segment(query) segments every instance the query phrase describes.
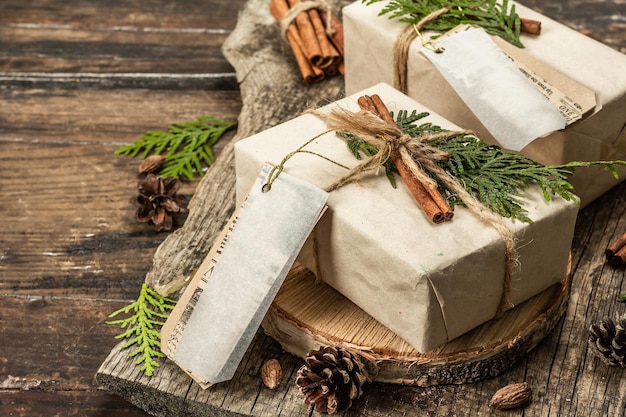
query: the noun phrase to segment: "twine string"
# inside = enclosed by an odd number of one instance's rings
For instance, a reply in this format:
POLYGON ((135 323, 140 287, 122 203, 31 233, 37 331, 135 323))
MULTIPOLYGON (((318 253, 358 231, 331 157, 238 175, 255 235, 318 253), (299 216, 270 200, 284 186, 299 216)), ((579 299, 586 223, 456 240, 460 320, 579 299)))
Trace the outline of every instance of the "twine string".
POLYGON ((287 154, 280 163, 272 167, 267 176, 266 182, 262 186, 262 190, 264 193, 270 191, 273 184, 283 170, 286 162, 298 153, 307 153, 319 157, 343 168, 347 170, 350 168, 322 154, 304 149, 308 145, 317 139, 326 134, 331 132, 331 130, 326 130, 316 135, 295 150, 287 154))
POLYGON ((431 49, 436 52, 442 52, 429 41, 425 39, 421 32, 426 25, 442 15, 450 11, 450 6, 446 6, 429 14, 423 18, 417 23, 406 27, 397 38, 393 47, 393 59, 394 87, 398 90, 406 94, 408 90, 408 58, 410 46, 414 39, 419 36, 423 46, 431 49))
POLYGON ((326 16, 325 29, 328 36, 332 36, 334 32, 331 22, 332 14, 332 7, 324 0, 305 0, 307 1, 302 1, 291 7, 283 17, 279 23, 280 25, 282 35, 286 38, 286 32, 288 31, 289 27, 300 13, 313 9, 318 9, 324 12, 326 16))

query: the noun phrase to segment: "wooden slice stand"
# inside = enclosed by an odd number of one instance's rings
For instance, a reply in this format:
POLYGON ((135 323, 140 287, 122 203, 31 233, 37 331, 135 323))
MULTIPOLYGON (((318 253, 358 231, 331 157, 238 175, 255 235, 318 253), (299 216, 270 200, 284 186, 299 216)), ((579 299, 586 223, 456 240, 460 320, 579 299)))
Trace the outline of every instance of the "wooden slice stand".
POLYGON ((566 310, 570 284, 569 277, 538 295, 503 314, 501 318, 492 320, 452 341, 426 353, 418 352, 396 335, 342 295, 324 283, 317 282, 313 274, 297 263, 290 272, 263 322, 265 332, 279 342, 286 350, 295 355, 304 358, 309 350, 316 349, 321 345, 341 346, 359 352, 377 365, 370 376, 374 381, 410 385, 425 386, 473 382, 499 374, 510 367, 535 346, 554 326, 566 310))

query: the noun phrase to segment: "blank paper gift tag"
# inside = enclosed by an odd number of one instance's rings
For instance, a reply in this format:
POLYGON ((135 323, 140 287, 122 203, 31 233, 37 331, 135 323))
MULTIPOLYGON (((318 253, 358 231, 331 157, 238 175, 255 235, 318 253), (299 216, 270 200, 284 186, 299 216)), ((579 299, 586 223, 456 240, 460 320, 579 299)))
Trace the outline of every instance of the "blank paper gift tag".
POLYGON ((162 348, 165 354, 204 387, 231 379, 269 307, 307 238, 326 208, 328 193, 311 184, 282 172, 274 181, 269 192, 261 191, 271 167, 265 165, 245 201, 233 215, 162 328, 162 348))
POLYGON ((519 151, 535 139, 565 127, 566 120, 558 109, 528 81, 518 68, 483 30, 478 27, 441 37, 435 44, 444 51, 439 54, 426 48, 422 49, 423 53, 435 66, 471 110, 502 146, 510 150, 519 151))

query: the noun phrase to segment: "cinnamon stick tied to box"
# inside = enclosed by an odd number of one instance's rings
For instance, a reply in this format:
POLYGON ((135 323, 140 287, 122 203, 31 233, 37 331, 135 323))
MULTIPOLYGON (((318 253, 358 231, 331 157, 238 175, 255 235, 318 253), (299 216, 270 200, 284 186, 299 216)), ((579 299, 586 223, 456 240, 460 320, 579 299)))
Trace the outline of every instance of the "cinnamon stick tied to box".
POLYGON ((270 0, 270 13, 280 23, 283 35, 289 44, 304 79, 309 84, 317 83, 328 77, 344 72, 343 61, 343 27, 339 19, 333 14, 329 5, 323 0, 270 0))
POLYGON ((416 137, 412 137, 403 133, 394 121, 389 111, 378 95, 366 96, 356 99, 362 110, 356 114, 340 108, 326 114, 317 113, 332 130, 349 132, 379 149, 376 154, 364 162, 351 169, 348 173, 324 189, 329 192, 360 179, 364 173, 381 166, 391 157, 412 194, 426 214, 433 222, 439 223, 452 219, 452 211, 438 191, 438 185, 433 176, 458 197, 469 210, 484 223, 494 228, 500 236, 504 245, 505 255, 505 272, 502 295, 497 313, 498 318, 510 305, 509 298, 510 294, 511 278, 515 266, 516 252, 513 234, 504 223, 502 218, 483 205, 460 184, 435 162, 449 158, 449 154, 427 144, 432 141, 445 140, 461 135, 472 135, 470 131, 448 131, 416 137), (427 198, 422 192, 421 188, 426 190, 427 198), (440 200, 443 200, 443 205, 439 206, 440 200))
POLYGON ((621 267, 626 265, 626 232, 617 239, 606 249, 605 254, 607 260, 610 265, 617 267, 621 267))
MULTIPOLYGON (((419 165, 411 158, 406 159, 411 167, 409 167, 401 155, 402 147, 397 150, 392 150, 391 158, 395 166, 410 192, 431 221, 434 223, 441 223, 452 219, 454 214, 452 209, 446 200, 439 191, 437 185, 431 182, 425 183, 412 173, 415 172, 420 172, 420 178, 425 178, 427 175, 419 165)), ((369 96, 365 95, 358 98, 357 102, 362 110, 366 110, 371 112, 379 117, 391 126, 398 127, 391 114, 378 95, 369 96)), ((442 152, 437 152, 437 159, 446 159, 450 156, 442 152)))

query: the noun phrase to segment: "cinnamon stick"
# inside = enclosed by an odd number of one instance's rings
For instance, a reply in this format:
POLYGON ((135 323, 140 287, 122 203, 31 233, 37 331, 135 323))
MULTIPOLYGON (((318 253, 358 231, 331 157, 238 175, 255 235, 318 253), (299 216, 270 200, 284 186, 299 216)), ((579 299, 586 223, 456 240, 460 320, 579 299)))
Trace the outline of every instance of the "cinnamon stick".
MULTIPOLYGON (((303 41, 297 28, 294 24, 290 24, 285 34, 287 40, 292 50, 298 66, 305 81, 309 84, 313 84, 322 81, 325 77, 324 71, 312 65, 304 52, 305 47, 303 41)), ((272 15, 278 22, 282 21, 289 8, 286 0, 271 0, 269 9, 272 15)))
MULTIPOLYGON (((340 20, 335 15, 331 13, 330 20, 332 34, 330 35, 330 39, 333 44, 338 52, 342 57, 345 55, 344 50, 344 37, 343 26, 340 20)), ((320 14, 322 19, 326 22, 327 16, 325 11, 321 11, 320 14)))
POLYGON ((534 35, 539 35, 541 32, 541 22, 536 20, 525 18, 520 18, 520 31, 526 33, 534 35))
POLYGON ((446 219, 444 214, 432 198, 426 189, 427 187, 417 180, 399 156, 392 156, 392 159, 400 175, 403 179, 409 191, 431 221, 437 224, 444 222, 446 219))
POLYGON ((609 264, 616 267, 620 267, 626 265, 626 233, 625 233, 617 239, 606 249, 605 254, 607 260, 609 264))
POLYGON ((345 66, 343 61, 341 61, 338 66, 338 71, 341 75, 345 75, 345 66))
MULTIPOLYGON (((295 20, 297 27, 303 42, 303 51, 306 56, 314 66, 319 66, 318 64, 323 61, 322 51, 313 25, 307 13, 300 13, 296 16, 295 20)), ((300 0, 287 0, 289 7, 292 8, 300 2, 300 0)))
MULTIPOLYGON (((414 175, 398 153, 394 152, 392 156, 392 160, 407 187, 417 202, 431 220, 435 223, 440 223, 452 219, 454 214, 451 208, 445 199, 437 189, 424 184, 414 175)), ((376 115, 390 125, 397 126, 391 114, 382 100, 378 95, 369 96, 365 95, 357 99, 357 102, 362 109, 369 111, 376 115)))
MULTIPOLYGON (((446 200, 436 188, 425 185, 420 182, 423 187, 428 193, 436 204, 444 214, 445 220, 450 220, 453 216, 453 211, 446 200)), ((383 102, 378 95, 372 95, 371 99, 376 109, 383 119, 390 125, 397 126, 385 104, 383 102)), ((420 180, 415 178, 416 182, 420 180)), ((413 178, 414 174, 410 174, 413 178)))
POLYGON ((321 52, 321 57, 319 62, 312 62, 312 64, 322 69, 335 64, 340 59, 340 55, 328 38, 325 25, 322 21, 320 14, 317 9, 308 9, 307 13, 312 24, 321 52))

